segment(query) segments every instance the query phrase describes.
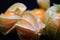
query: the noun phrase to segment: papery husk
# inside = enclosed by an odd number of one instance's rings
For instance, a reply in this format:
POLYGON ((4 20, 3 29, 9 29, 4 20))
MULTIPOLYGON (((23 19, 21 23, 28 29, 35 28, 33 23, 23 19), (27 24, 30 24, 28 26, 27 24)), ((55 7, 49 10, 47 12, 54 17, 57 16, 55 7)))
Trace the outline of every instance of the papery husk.
POLYGON ((9 11, 12 11, 18 14, 18 17, 14 15, 15 17, 13 18, 11 16, 8 17, 8 16, 4 16, 4 14, 2 12, 0 16, 0 25, 1 27, 0 27, 1 31, 4 35, 6 35, 12 30, 16 27, 14 25, 17 21, 20 20, 21 17, 20 16, 26 10, 27 7, 23 3, 15 3, 9 7, 5 12, 9 12, 9 11), (13 21, 13 23, 8 23, 13 21), (16 18, 15 18, 16 17, 16 18), (10 27, 9 27, 10 26, 10 27))
POLYGON ((15 28, 14 24, 21 18, 16 18, 18 19, 14 18, 16 19, 12 18, 12 19, 8 17, 3 16, 5 15, 0 15, 0 30, 4 36, 5 35, 6 35, 15 28))
POLYGON ((6 12, 9 11, 15 11, 19 12, 20 16, 27 8, 23 3, 15 3, 9 7, 6 11, 6 12))
POLYGON ((40 18, 34 18, 36 17, 31 14, 32 13, 27 12, 25 13, 23 13, 21 17, 23 18, 15 24, 17 29, 17 33, 18 33, 20 39, 25 40, 39 40, 39 36, 40 36, 42 31, 40 30, 42 30, 46 27, 45 26, 40 20, 37 20, 40 18), (21 37, 22 37, 22 38, 21 39, 21 37))
MULTIPOLYGON (((34 36, 34 32, 38 30, 36 30, 34 29, 32 25, 31 27, 31 24, 25 20, 21 20, 23 21, 19 20, 21 21, 17 24, 16 23, 17 27, 16 25, 17 29, 17 32, 19 36, 20 36, 21 35, 26 36, 26 39, 31 38, 34 36), (24 22, 24 23, 23 24, 23 22, 24 22)), ((20 37, 19 37, 19 38, 20 38, 20 37)))
POLYGON ((57 13, 60 8, 60 5, 55 4, 55 5, 51 7, 46 11, 45 16, 45 20, 46 28, 46 32, 50 39, 55 40, 57 38, 58 28, 59 24, 58 26, 59 22, 58 21, 58 17, 57 13))
POLYGON ((24 12, 22 15, 22 19, 23 19, 31 23, 33 27, 34 25, 36 28, 34 29, 38 29, 38 24, 36 18, 29 12, 24 12))

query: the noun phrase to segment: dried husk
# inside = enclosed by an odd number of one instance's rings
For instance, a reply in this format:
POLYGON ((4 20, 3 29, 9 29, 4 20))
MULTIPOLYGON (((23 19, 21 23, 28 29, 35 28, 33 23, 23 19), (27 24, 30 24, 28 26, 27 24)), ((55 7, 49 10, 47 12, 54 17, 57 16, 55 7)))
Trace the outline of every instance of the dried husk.
POLYGON ((60 5, 54 4, 56 5, 54 5, 47 10, 45 14, 45 20, 46 28, 46 32, 49 37, 49 38, 54 39, 58 38, 57 37, 58 29, 59 24, 58 26, 59 23, 58 20, 58 15, 57 15, 60 10, 60 5))
POLYGON ((0 19, 0 31, 5 35, 6 35, 15 28, 15 23, 19 20, 20 20, 21 17, 20 16, 26 9, 27 7, 22 3, 15 3, 9 7, 5 12, 13 11, 14 12, 18 14, 18 16, 13 15, 15 16, 11 16, 7 17, 9 16, 4 16, 3 12, 2 14, 1 12, 0 19), (11 24, 11 22, 12 22, 12 23, 11 24))
POLYGON ((2 34, 7 35, 9 32, 15 28, 14 24, 21 18, 17 18, 13 19, 15 18, 10 19, 9 17, 1 16, 0 17, 0 32, 1 30, 2 34))
POLYGON ((17 32, 19 36, 19 38, 22 37, 21 40, 23 38, 24 40, 26 38, 26 40, 30 40, 28 39, 33 40, 39 40, 38 36, 41 35, 41 31, 42 33, 41 29, 42 31, 45 27, 45 25, 38 19, 40 18, 34 18, 36 17, 31 14, 32 13, 27 12, 22 14, 22 19, 15 24, 17 29, 17 32), (34 25, 35 25, 35 26, 34 27, 34 25), (22 35, 22 36, 21 37, 21 35, 22 35), (25 38, 24 38, 24 37, 25 37, 25 38))
POLYGON ((28 8, 22 3, 15 3, 9 7, 6 11, 18 11, 20 15, 28 8))

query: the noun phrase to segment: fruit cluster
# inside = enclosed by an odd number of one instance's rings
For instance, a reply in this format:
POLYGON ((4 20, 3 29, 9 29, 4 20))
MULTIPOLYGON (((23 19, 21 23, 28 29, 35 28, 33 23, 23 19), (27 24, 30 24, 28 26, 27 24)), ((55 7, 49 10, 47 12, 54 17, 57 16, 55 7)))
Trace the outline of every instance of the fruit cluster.
MULTIPOLYGON (((16 29, 19 36, 21 35, 25 36, 26 36, 26 38, 27 40, 30 39, 30 40, 33 39, 37 39, 40 34, 41 36, 41 32, 42 34, 44 27, 45 29, 45 24, 43 23, 44 21, 44 16, 45 10, 41 9, 33 9, 32 11, 28 11, 28 9, 26 12, 26 8, 27 8, 24 4, 20 3, 16 3, 14 4, 10 7, 9 7, 5 13, 1 13, 0 16, 0 31, 5 35, 6 35, 10 32, 13 31, 14 27, 16 29)), ((21 37, 22 37, 23 36, 21 36, 21 37)))
POLYGON ((57 35, 60 35, 60 5, 56 5, 56 4, 49 8, 50 7, 44 8, 46 7, 38 9, 36 8, 32 10, 25 10, 28 8, 22 3, 16 3, 14 4, 10 7, 9 7, 5 13, 1 13, 0 16, 0 31, 5 35, 6 35, 10 32, 16 29, 17 30, 17 34, 20 35, 18 36, 22 38, 19 38, 24 40, 24 38, 27 40, 38 40, 39 36, 43 33, 47 34, 48 36, 49 37, 54 39, 57 38, 57 35))

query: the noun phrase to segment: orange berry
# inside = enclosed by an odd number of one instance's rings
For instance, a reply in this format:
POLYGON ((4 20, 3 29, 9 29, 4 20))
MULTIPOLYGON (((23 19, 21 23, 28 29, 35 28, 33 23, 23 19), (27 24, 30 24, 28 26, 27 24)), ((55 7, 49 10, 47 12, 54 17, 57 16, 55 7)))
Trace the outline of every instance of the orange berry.
POLYGON ((58 14, 58 31, 60 31, 60 14, 58 12, 57 16, 58 14))
POLYGON ((41 21, 44 22, 44 16, 45 10, 43 9, 34 9, 33 11, 33 15, 36 16, 40 17, 41 21))

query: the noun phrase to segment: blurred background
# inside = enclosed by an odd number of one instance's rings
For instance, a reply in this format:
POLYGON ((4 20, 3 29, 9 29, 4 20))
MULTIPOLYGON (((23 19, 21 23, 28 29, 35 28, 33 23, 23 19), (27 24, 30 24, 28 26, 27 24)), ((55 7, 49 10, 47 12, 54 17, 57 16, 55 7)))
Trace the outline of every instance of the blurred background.
MULTIPOLYGON (((11 6, 13 4, 17 2, 19 2, 23 3, 27 6, 27 10, 31 10, 35 8, 39 8, 38 3, 37 5, 37 0, 0 0, 0 13, 3 12, 5 12, 7 8, 11 6)), ((18 36, 16 32, 17 31, 14 31, 12 32, 5 36, 4 37, 0 31, 0 40, 19 40, 18 36)), ((53 4, 53 3, 60 4, 60 0, 50 0, 50 6, 54 5, 53 4)), ((40 38, 42 40, 48 40, 48 37, 45 35, 41 35, 40 38)))

